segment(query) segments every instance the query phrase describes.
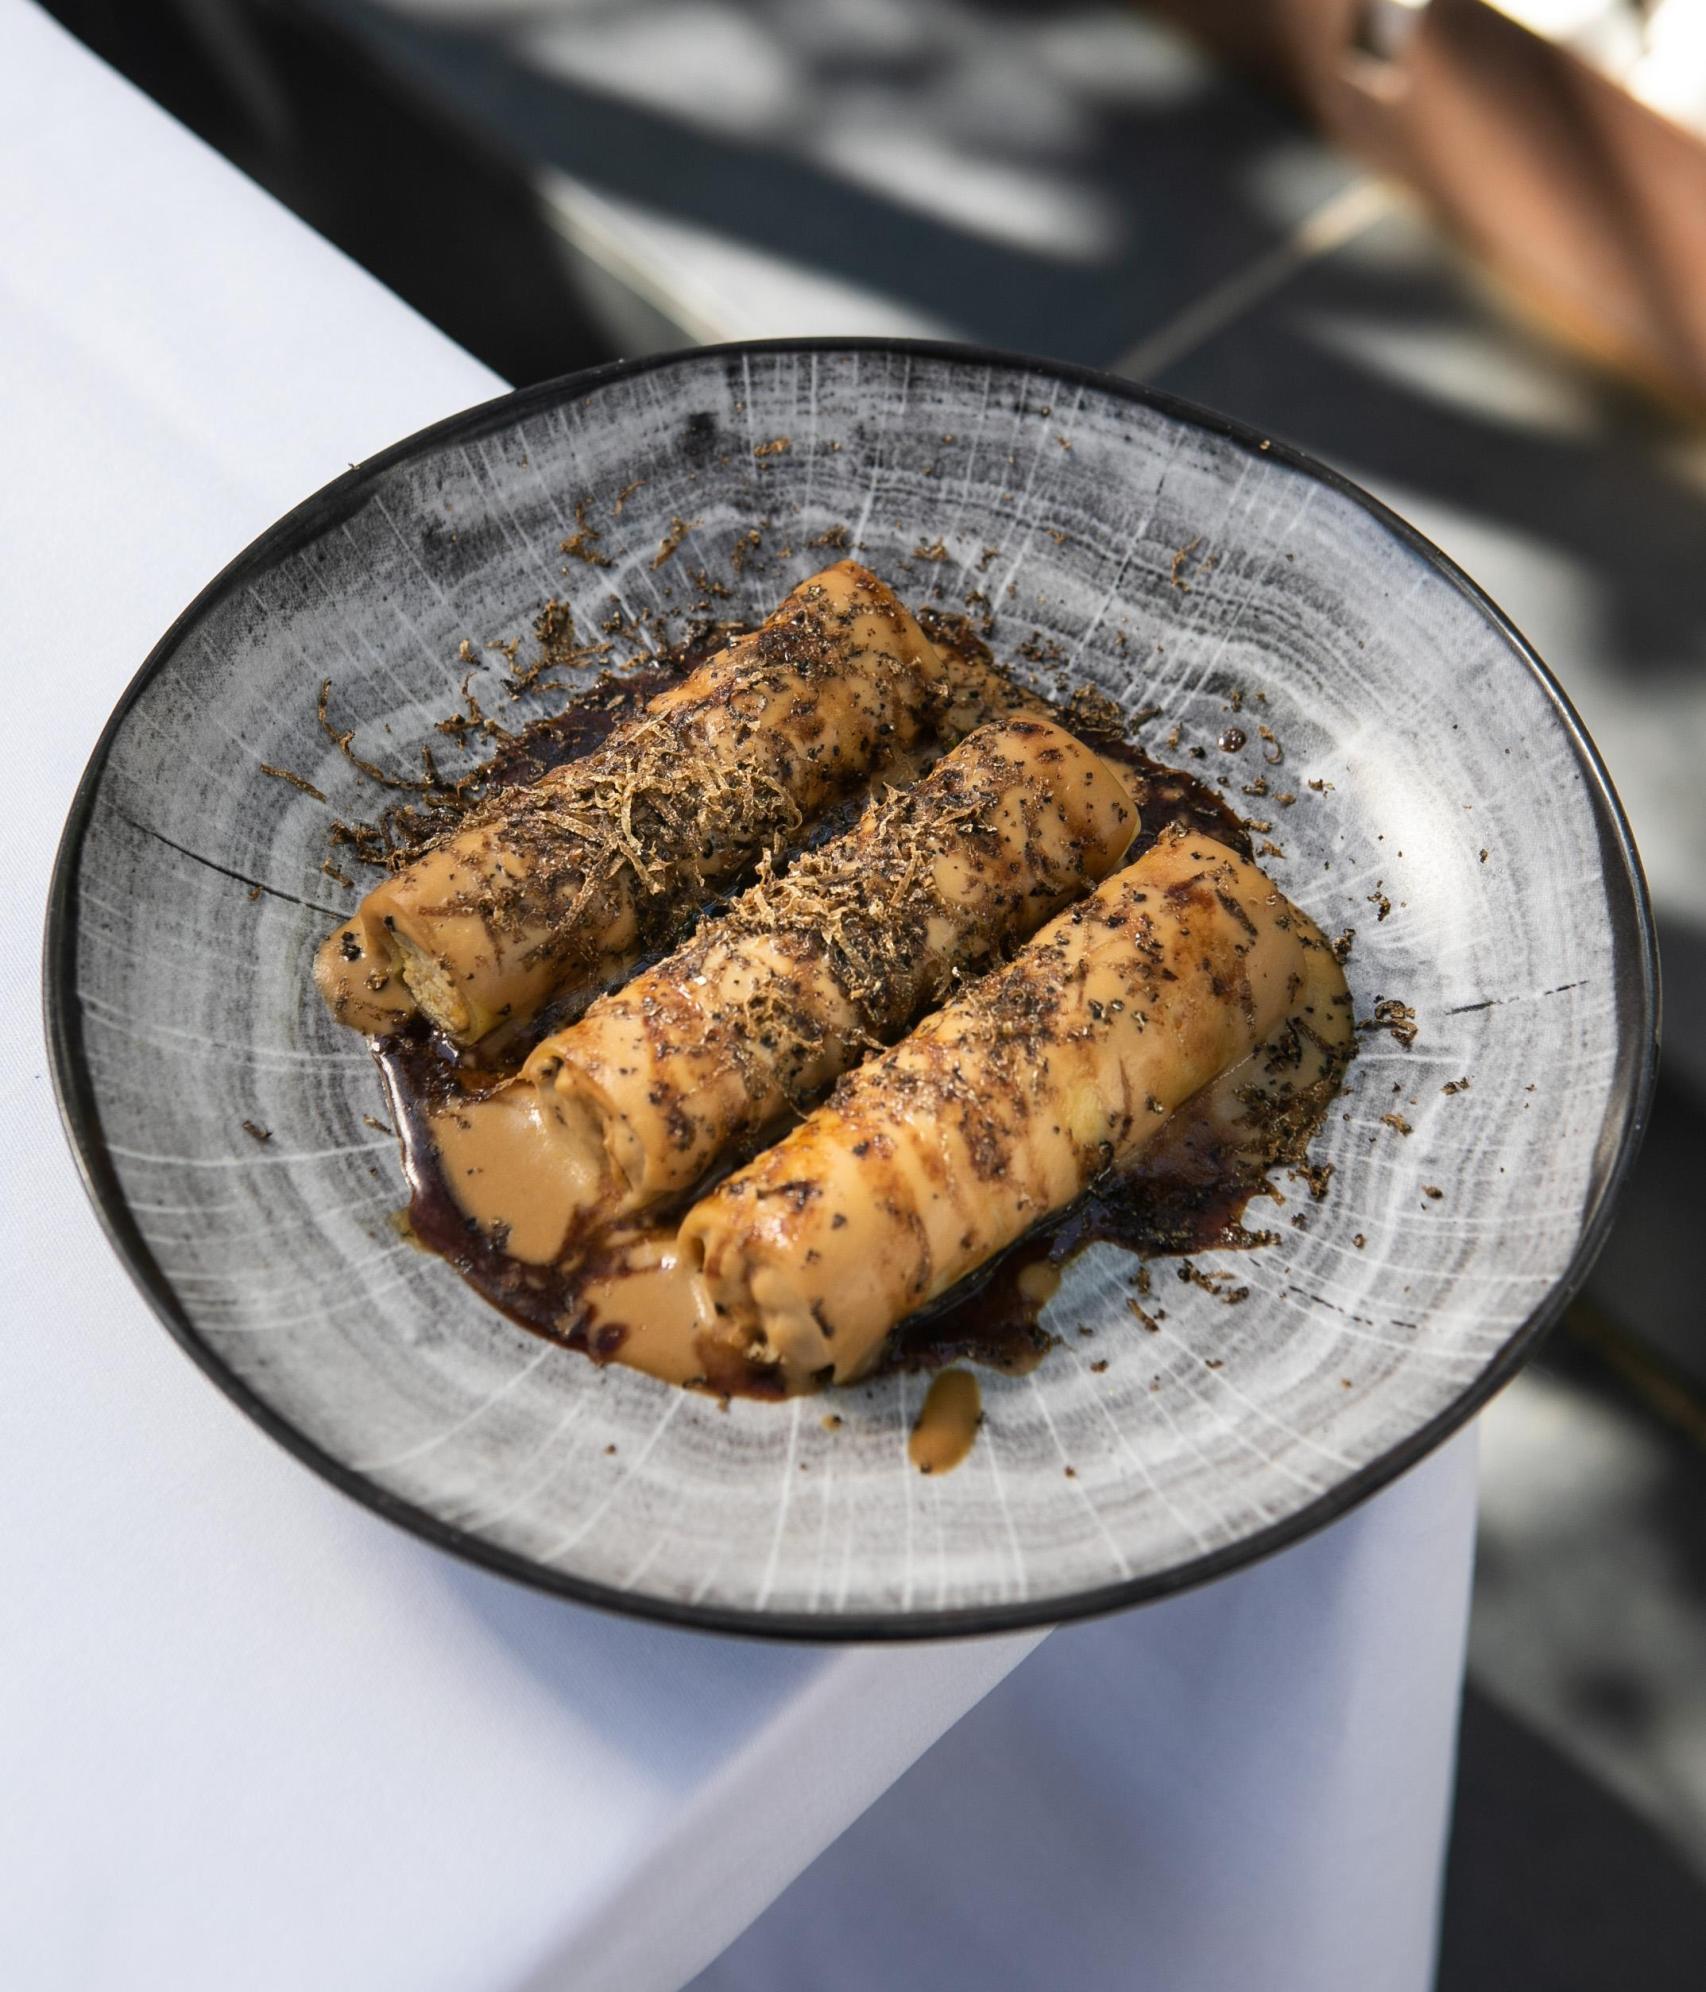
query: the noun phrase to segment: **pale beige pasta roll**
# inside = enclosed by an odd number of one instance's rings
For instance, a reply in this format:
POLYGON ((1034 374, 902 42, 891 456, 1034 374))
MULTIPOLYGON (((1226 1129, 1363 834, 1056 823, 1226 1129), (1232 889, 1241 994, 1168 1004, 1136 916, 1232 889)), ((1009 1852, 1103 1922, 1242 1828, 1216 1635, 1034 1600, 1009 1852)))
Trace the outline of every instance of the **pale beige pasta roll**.
POLYGON ((501 1222, 517 1254, 554 1256, 578 1218, 623 1216, 690 1186, 731 1144, 809 1102, 870 1047, 892 1041, 963 972, 982 969, 1119 862, 1138 825, 1125 785, 1101 757, 1053 722, 1021 716, 979 728, 915 785, 874 798, 856 828, 759 882, 682 948, 592 1005, 577 1023, 539 1043, 515 1083, 448 1111, 437 1124, 443 1179, 468 1214, 489 1230, 501 1222))
POLYGON ((942 719, 950 700, 942 658, 889 588, 856 562, 841 562, 797 588, 759 630, 720 651, 589 753, 525 787, 495 794, 453 837, 367 895, 356 917, 324 944, 315 974, 335 1014, 357 1029, 383 1030, 414 1004, 459 1043, 474 1043, 501 1024, 524 1021, 566 981, 601 979, 667 932, 672 922, 942 719))
POLYGON ((1080 1194, 1104 1170, 1135 1159, 1182 1103, 1290 1024, 1342 1049, 1351 1039, 1349 1000, 1338 961, 1317 930, 1256 868, 1202 836, 1169 831, 1142 857, 1050 923, 1017 956, 851 1075, 803 1124, 692 1207, 681 1229, 682 1250, 699 1262, 707 1373, 729 1377, 743 1365, 778 1366, 790 1388, 857 1378, 875 1361, 891 1328, 1080 1194))
POLYGON ((819 1092, 871 1045, 891 1041, 963 971, 982 969, 1117 863, 1136 829, 1136 813, 1122 782, 1098 755, 1050 721, 1021 717, 978 730, 911 789, 877 798, 855 830, 754 887, 682 950, 594 1005, 580 1022, 539 1045, 524 1074, 585 1108, 629 1208, 690 1184, 729 1143, 819 1092))

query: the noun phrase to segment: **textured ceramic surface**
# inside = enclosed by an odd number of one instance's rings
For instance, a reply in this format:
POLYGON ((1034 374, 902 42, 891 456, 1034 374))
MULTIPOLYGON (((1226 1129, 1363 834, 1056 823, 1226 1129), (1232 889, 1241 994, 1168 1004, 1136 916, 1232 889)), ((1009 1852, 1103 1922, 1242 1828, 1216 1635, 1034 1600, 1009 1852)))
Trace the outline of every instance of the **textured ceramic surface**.
MULTIPOLYGON (((458 417, 341 480, 290 516, 208 589, 150 658, 93 761, 67 830, 50 922, 47 990, 57 1073, 73 1138, 115 1239, 170 1327, 247 1409, 318 1468, 402 1520, 525 1577, 606 1602, 756 1630, 925 1632, 1025 1622, 1152 1595, 1260 1553, 1349 1504, 1445 1434, 1509 1372, 1584 1266, 1627 1152, 1650 1076, 1655 982, 1643 890, 1616 804, 1570 712, 1499 614, 1432 550, 1347 485, 1249 435, 1109 380, 946 349, 782 346, 718 349, 561 382, 458 417), (715 1404, 541 1343, 499 1317, 391 1227, 402 1184, 365 1047, 330 1023, 308 979, 313 947, 354 899, 321 872, 329 817, 369 814, 373 797, 315 723, 322 678, 365 745, 401 761, 457 700, 459 643, 522 635, 547 596, 566 592, 584 625, 621 604, 681 615, 705 566, 731 590, 727 612, 757 616, 827 557, 810 539, 835 526, 914 603, 982 588, 1000 611, 995 647, 1147 709, 1152 745, 1178 723, 1185 766, 1298 795, 1245 804, 1274 823, 1271 874, 1331 932, 1358 929, 1348 971, 1361 1019, 1385 996, 1415 1008, 1414 1047, 1373 1031, 1315 1153, 1335 1169, 1324 1203, 1286 1181, 1280 1245, 1225 1259, 1251 1293, 1234 1307, 1158 1268, 1158 1334, 1129 1312, 1131 1260, 1100 1246, 1076 1263, 1045 1318, 1064 1342, 1030 1378, 985 1377, 986 1430, 963 1468, 926 1480, 904 1458, 921 1382, 895 1378, 827 1404, 715 1404), (579 499, 614 565, 562 570, 579 499), (765 520, 764 557, 732 570, 735 536, 765 520), (260 774, 261 761, 298 770, 329 802, 260 774), (1248 746, 1220 750, 1238 690, 1248 746), (692 529, 672 561, 653 563, 675 519, 692 529), (1264 768, 1264 725, 1285 758, 1264 768)), ((490 706, 502 660, 481 652, 490 706)))

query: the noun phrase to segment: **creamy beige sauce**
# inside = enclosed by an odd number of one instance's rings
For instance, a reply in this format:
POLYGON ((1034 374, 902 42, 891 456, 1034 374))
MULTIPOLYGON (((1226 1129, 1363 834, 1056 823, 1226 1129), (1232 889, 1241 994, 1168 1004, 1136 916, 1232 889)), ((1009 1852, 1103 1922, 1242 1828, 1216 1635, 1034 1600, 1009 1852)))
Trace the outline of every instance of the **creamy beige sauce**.
POLYGON ((707 1380, 698 1338, 704 1322, 702 1294, 692 1276, 692 1265, 679 1253, 673 1228, 643 1230, 620 1242, 612 1254, 613 1263, 588 1277, 579 1291, 589 1317, 587 1337, 589 1347, 600 1359, 618 1362, 675 1385, 704 1384, 707 1380))
POLYGON ((431 1126, 445 1185, 464 1213, 494 1239, 502 1233, 502 1248, 512 1257, 538 1266, 559 1258, 574 1226, 601 1203, 610 1188, 599 1142, 589 1134, 574 1106, 546 1088, 514 1084, 487 1096, 447 1104, 432 1115, 431 1126))
POLYGON ((1022 1295, 1039 1308, 1051 1300, 1060 1287, 1062 1276, 1060 1269, 1049 1261, 1039 1261, 1026 1266, 1018 1275, 1017 1284, 1022 1295))
POLYGON ((940 1474, 951 1470, 968 1456, 982 1421, 981 1396, 978 1381, 970 1371, 951 1367, 934 1377, 913 1427, 908 1444, 909 1459, 922 1474, 940 1474))

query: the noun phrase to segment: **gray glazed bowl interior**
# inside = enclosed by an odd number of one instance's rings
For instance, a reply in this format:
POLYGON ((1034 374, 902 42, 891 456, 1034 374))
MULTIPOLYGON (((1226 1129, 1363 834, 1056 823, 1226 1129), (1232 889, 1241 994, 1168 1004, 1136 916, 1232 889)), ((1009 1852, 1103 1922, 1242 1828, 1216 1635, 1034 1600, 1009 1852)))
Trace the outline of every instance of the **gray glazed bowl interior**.
MULTIPOLYGON (((1343 481, 1249 434, 1111 379, 951 348, 794 344, 715 349, 583 375, 464 414, 349 474, 288 517, 213 584, 164 639, 115 716, 72 809, 49 922, 48 998, 56 1071, 74 1143, 112 1236, 170 1328, 253 1416, 341 1486, 450 1546, 569 1594, 711 1625, 820 1634, 950 1632, 1032 1622, 1148 1597, 1251 1558, 1343 1509, 1445 1435, 1508 1374, 1584 1268, 1645 1107, 1656 1011, 1651 936, 1639 871, 1613 795, 1568 706, 1499 613, 1434 550, 1343 481), (366 749, 401 764, 457 701, 459 644, 522 635, 547 596, 565 594, 585 631, 618 603, 680 622, 702 567, 730 591, 724 612, 756 618, 830 555, 809 542, 836 527, 915 604, 983 591, 998 611, 997 652, 1158 713, 1144 733, 1273 824, 1268 869, 1330 931, 1358 929, 1348 969, 1360 1019, 1391 997, 1416 1011, 1414 1047, 1374 1030, 1315 1152, 1335 1170, 1324 1203, 1282 1178, 1281 1244, 1230 1260, 1250 1298, 1232 1307, 1156 1266, 1158 1333, 1130 1312, 1132 1261, 1104 1246, 1077 1261, 1046 1317, 1063 1342, 1029 1378, 985 1377, 986 1430, 959 1471, 921 1479, 904 1457, 921 1381, 894 1377, 840 1399, 841 1429, 824 1429, 825 1401, 717 1405, 531 1339, 396 1234, 401 1178, 366 1049, 328 1020, 308 979, 312 949, 354 899, 322 872, 328 818, 369 815, 375 799, 315 723, 321 679, 366 749), (579 500, 611 566, 563 561, 579 500), (300 772, 328 803, 257 771, 263 761, 300 772), (758 524, 762 552, 736 573, 729 548, 758 524), (1237 693, 1248 746, 1221 751, 1237 693), (673 559, 654 564, 676 520, 691 528, 673 559)), ((473 683, 498 710, 501 658, 485 651, 473 683)))

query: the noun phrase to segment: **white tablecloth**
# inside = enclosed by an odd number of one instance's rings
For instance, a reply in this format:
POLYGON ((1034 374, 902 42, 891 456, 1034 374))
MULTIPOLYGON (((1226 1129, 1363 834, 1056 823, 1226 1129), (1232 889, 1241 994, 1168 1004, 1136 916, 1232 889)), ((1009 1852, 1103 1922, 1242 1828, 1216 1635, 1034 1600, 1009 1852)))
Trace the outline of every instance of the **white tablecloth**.
POLYGON ((127 1283, 84 1201, 55 1118, 36 1015, 41 913, 60 820, 107 711, 156 635, 209 575, 284 508, 368 451, 495 388, 492 377, 85 54, 25 0, 0 0, 0 670, 12 719, 0 803, 0 1114, 0 1983, 10 1988, 679 1987, 780 1895, 717 1982, 832 1985, 1066 1982, 1018 1940, 1052 1928, 1079 1947, 1075 1984, 1416 1992, 1427 1983, 1462 1651, 1473 1507, 1473 1442, 1460 1442, 1351 1519, 1261 1568, 1125 1620, 1057 1634, 976 1720, 929 1747, 1033 1649, 1028 1637, 926 1649, 806 1650, 715 1640, 609 1619, 513 1588, 407 1538, 322 1485, 247 1424, 186 1362, 127 1283), (920 1757, 885 1804, 787 1896, 788 1882, 920 1757), (879 1930, 899 1947, 880 1966, 862 1946, 879 1930))

